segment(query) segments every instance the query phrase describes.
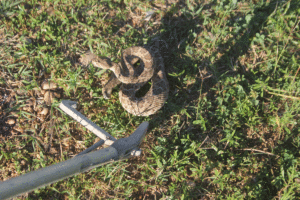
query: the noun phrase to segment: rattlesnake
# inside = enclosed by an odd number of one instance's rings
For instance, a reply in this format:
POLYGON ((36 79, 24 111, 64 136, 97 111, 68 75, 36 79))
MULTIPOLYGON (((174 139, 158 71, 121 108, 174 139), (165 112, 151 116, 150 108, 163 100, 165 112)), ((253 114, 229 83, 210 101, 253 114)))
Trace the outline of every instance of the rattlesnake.
POLYGON ((169 86, 164 69, 164 64, 163 59, 159 52, 159 47, 157 41, 155 46, 147 47, 136 46, 125 49, 122 53, 121 62, 117 64, 112 62, 108 57, 99 57, 89 52, 85 54, 80 58, 80 62, 84 64, 92 63, 95 66, 104 69, 108 69, 114 72, 108 82, 104 86, 102 90, 104 98, 110 98, 111 93, 113 88, 119 84, 122 83, 119 93, 119 99, 124 109, 133 115, 142 116, 148 116, 153 114, 163 106, 168 97, 169 86), (142 97, 136 97, 136 93, 143 85, 147 84, 151 78, 151 86, 148 92, 142 97), (140 65, 136 67, 136 63, 140 60, 140 65))

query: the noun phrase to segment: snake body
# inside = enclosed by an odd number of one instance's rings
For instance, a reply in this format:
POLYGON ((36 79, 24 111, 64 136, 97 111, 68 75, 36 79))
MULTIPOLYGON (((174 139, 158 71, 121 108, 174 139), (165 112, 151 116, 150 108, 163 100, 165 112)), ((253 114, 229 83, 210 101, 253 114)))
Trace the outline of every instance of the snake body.
POLYGON ((124 109, 130 113, 137 116, 148 116, 155 113, 162 108, 168 97, 169 87, 165 72, 163 59, 160 54, 158 46, 152 46, 149 48, 139 46, 136 46, 125 49, 122 53, 121 62, 117 64, 112 62, 108 57, 99 57, 93 54, 89 53, 85 55, 86 61, 91 62, 94 66, 105 69, 108 69, 114 72, 108 82, 104 86, 102 91, 105 98, 110 98, 112 89, 119 84, 122 84, 119 93, 119 99, 124 109), (148 92, 143 97, 137 97, 136 94, 142 87, 151 81, 151 86, 148 92), (135 64, 140 61, 138 66, 135 64))

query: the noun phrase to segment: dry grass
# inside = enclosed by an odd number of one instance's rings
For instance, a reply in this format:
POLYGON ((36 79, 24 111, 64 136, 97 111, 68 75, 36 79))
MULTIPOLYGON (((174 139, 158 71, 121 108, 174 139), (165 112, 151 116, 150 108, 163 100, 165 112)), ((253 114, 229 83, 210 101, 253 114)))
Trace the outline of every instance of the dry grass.
POLYGON ((299 88, 300 84, 299 71, 300 50, 299 13, 297 1, 257 1, 227 2, 219 0, 213 1, 120 1, 86 2, 68 0, 60 2, 33 1, 6 8, 0 6, 0 126, 1 150, 0 161, 1 167, 0 180, 6 180, 24 173, 68 159, 95 143, 98 139, 59 110, 58 105, 61 99, 76 100, 80 106, 78 110, 117 138, 127 137, 145 120, 150 121, 150 129, 142 147, 143 153, 141 157, 106 165, 22 196, 21 199, 223 199, 291 199, 299 197, 299 121, 299 88), (151 42, 158 37, 164 45, 161 52, 164 57, 170 85, 170 97, 161 111, 150 117, 136 117, 124 111, 118 100, 118 95, 115 90, 110 100, 103 99, 101 89, 108 77, 107 73, 92 66, 85 68, 78 64, 79 56, 88 49, 100 55, 110 57, 117 63, 122 49, 151 42), (45 101, 45 94, 51 92, 41 88, 45 79, 53 81, 59 86, 53 91, 53 101, 45 101), (154 13, 150 19, 145 18, 151 9, 154 13))

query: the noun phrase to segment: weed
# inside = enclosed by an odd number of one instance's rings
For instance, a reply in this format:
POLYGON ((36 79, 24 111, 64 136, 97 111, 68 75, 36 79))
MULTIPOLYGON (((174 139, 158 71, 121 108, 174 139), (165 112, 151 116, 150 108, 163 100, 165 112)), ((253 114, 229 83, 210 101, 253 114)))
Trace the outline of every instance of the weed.
POLYGON ((1 1, 0 2, 0 136, 1 140, 0 147, 1 181, 71 158, 95 142, 96 137, 64 114, 58 107, 60 99, 71 99, 79 102, 79 111, 117 138, 127 137, 143 121, 150 120, 150 128, 142 146, 143 153, 140 157, 109 164, 31 192, 20 197, 22 199, 46 199, 50 197, 57 199, 114 199, 118 198, 139 199, 292 199, 299 198, 300 163, 299 156, 300 141, 299 137, 300 93, 299 43, 300 5, 298 1, 225 1, 221 0, 209 1, 164 1, 75 1, 71 0, 59 1, 1 1), (153 116, 139 117, 128 114, 118 101, 118 93, 113 91, 111 100, 105 100, 102 96, 102 87, 107 79, 106 72, 93 66, 81 67, 78 63, 79 56, 88 50, 102 56, 111 57, 114 63, 120 60, 121 50, 131 46, 149 44, 157 37, 163 45, 161 49, 170 85, 169 99, 161 110, 153 116), (46 79, 57 84, 59 94, 50 106, 45 104, 41 84, 46 79), (46 117, 39 114, 42 108, 50 109, 46 117), (8 125, 7 119, 13 119, 17 123, 8 125))

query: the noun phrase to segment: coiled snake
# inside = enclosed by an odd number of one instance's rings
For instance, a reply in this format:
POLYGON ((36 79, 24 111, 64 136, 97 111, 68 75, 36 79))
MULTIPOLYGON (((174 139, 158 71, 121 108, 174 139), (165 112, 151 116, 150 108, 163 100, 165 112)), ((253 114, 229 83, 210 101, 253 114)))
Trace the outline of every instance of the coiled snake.
POLYGON ((104 69, 108 69, 114 72, 108 82, 103 87, 102 91, 105 98, 110 98, 112 89, 119 84, 122 83, 119 93, 119 99, 124 109, 133 115, 142 116, 148 116, 153 114, 162 108, 168 97, 169 87, 165 72, 163 59, 159 52, 159 46, 151 46, 150 48, 138 46, 131 47, 126 49, 122 53, 121 62, 117 64, 112 62, 108 57, 99 57, 89 52, 81 57, 80 62, 84 64, 92 63, 95 66, 104 69), (151 86, 148 92, 144 96, 140 97, 136 96, 137 91, 139 91, 143 85, 147 84, 150 79, 151 81, 151 86), (136 66, 137 61, 140 61, 140 65, 136 66))

